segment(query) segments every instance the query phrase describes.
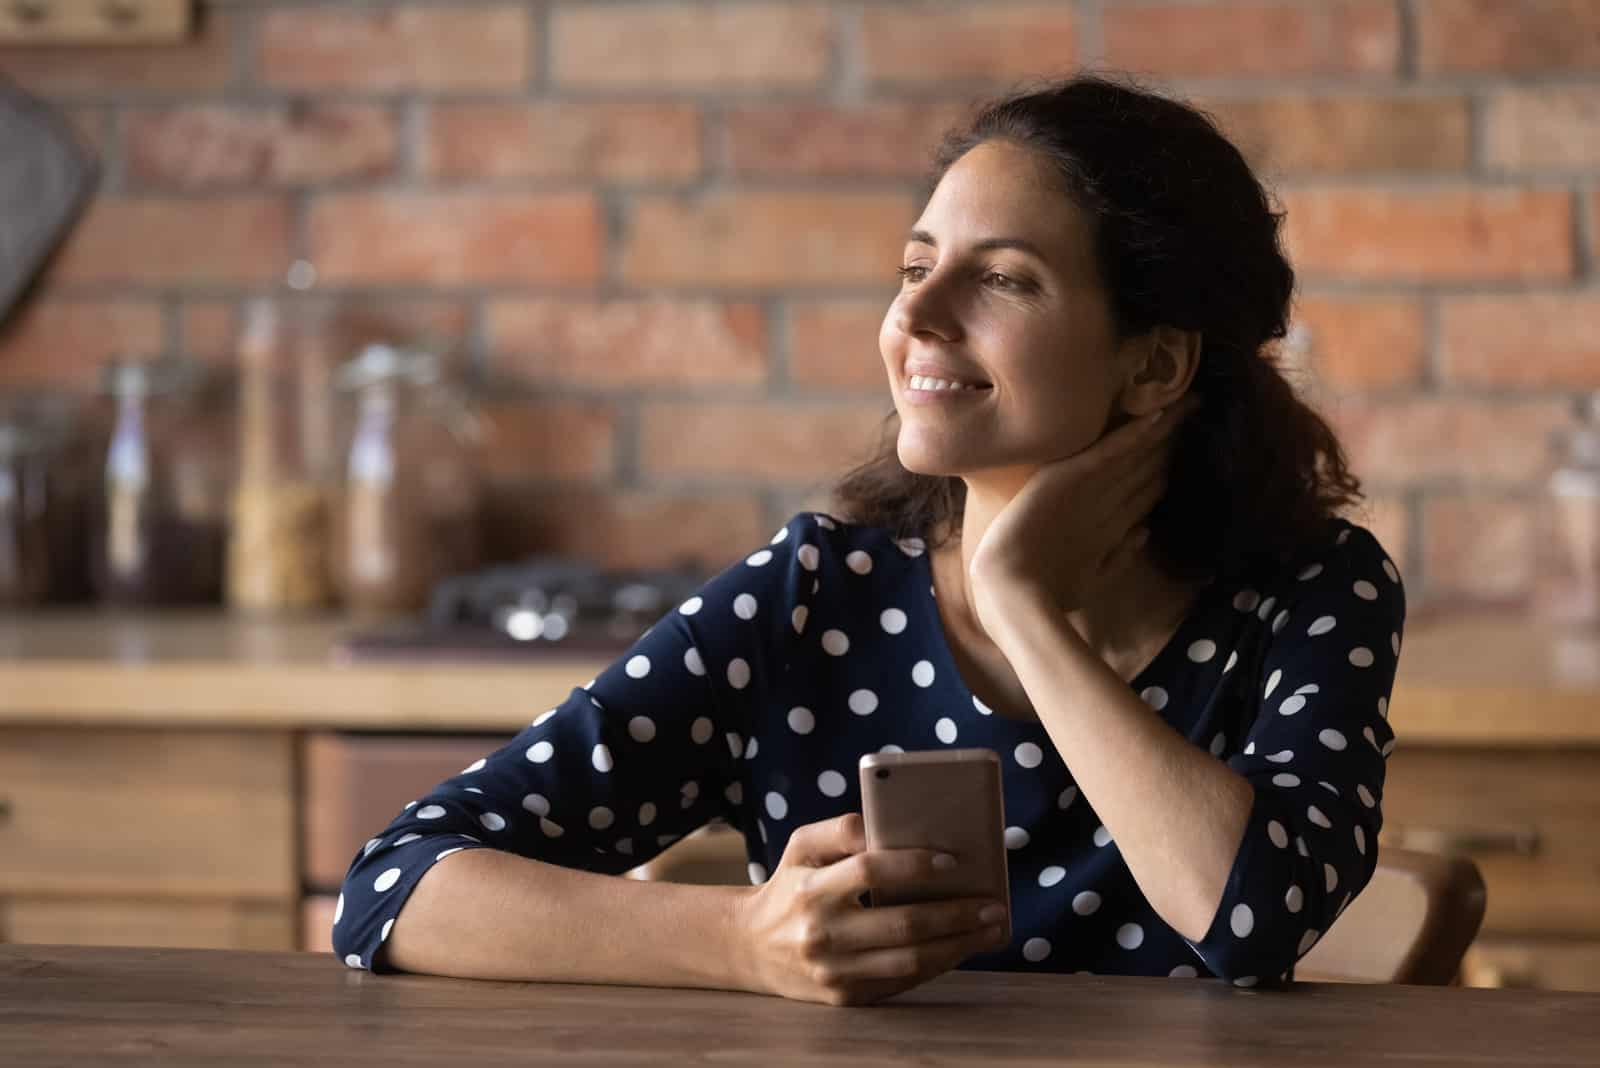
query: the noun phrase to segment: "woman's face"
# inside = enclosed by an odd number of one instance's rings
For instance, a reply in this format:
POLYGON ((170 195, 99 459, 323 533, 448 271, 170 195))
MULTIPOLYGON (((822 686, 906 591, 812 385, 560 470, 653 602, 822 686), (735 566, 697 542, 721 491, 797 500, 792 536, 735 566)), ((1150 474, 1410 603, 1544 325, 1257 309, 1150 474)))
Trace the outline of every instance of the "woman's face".
POLYGON ((1040 155, 1007 142, 987 142, 967 153, 945 173, 908 238, 902 261, 902 284, 883 321, 879 341, 900 421, 897 456, 908 471, 951 476, 1006 471, 1022 479, 1038 465, 1082 451, 1105 431, 1126 377, 1094 261, 1090 221, 1065 194, 1040 155), (922 375, 977 388, 947 389, 922 375), (1024 247, 990 246, 1001 240, 1021 242, 1024 247))

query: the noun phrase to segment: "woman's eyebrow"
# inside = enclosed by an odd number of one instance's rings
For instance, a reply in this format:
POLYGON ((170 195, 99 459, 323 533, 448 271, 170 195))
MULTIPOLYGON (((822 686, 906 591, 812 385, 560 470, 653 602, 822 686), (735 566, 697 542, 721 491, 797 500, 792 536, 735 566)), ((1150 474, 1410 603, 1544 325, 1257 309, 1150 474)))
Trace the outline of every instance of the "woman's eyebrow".
MULTIPOLYGON (((974 243, 971 247, 973 251, 983 251, 1002 248, 1016 249, 1028 253, 1040 261, 1048 263, 1048 259, 1038 247, 1025 239, 1014 237, 990 237, 974 243)), ((907 241, 925 244, 937 249, 939 244, 932 234, 924 230, 914 229, 907 234, 907 241)))

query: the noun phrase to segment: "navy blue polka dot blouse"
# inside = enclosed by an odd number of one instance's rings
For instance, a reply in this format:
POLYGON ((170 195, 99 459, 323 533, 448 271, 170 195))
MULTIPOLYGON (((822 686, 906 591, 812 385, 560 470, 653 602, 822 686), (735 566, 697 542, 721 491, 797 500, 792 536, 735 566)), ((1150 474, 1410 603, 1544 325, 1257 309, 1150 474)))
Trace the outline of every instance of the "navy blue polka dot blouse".
POLYGON ((792 517, 768 545, 711 579, 698 594, 669 612, 608 668, 505 744, 409 805, 353 858, 332 926, 335 951, 351 967, 388 971, 381 947, 411 890, 434 863, 460 849, 493 848, 572 868, 618 874, 651 858, 680 837, 712 821, 724 821, 743 834, 753 884, 768 878, 796 827, 860 810, 856 761, 871 752, 981 746, 1001 755, 1014 939, 1006 948, 968 957, 964 969, 1222 977, 1244 986, 1282 980, 1369 879, 1375 867, 1385 760, 1395 742, 1386 717, 1406 606, 1400 576, 1370 531, 1341 519, 1330 521, 1326 540, 1281 574, 1208 585, 1170 642, 1129 685, 1174 728, 1248 780, 1256 792, 1249 823, 1211 928, 1198 943, 1181 937, 1155 913, 1041 724, 993 715, 963 683, 945 640, 923 543, 812 512, 792 517))

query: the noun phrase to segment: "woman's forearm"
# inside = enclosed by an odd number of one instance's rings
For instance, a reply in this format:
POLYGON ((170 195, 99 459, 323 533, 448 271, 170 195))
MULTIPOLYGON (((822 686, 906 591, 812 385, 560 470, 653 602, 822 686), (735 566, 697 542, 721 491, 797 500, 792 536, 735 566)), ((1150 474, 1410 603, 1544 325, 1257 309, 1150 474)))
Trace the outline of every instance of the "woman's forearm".
POLYGON ((1148 902, 1173 929, 1193 942, 1204 938, 1215 916, 1250 816, 1255 793, 1246 780, 1172 729, 1084 642, 1065 617, 1031 594, 1020 592, 1007 598, 997 617, 1003 621, 992 636, 1012 666, 1046 730, 1082 792, 1106 826, 1148 902))
POLYGON ((421 878, 399 914, 383 950, 392 965, 400 970, 466 978, 581 982, 752 990, 737 940, 736 913, 749 888, 649 882, 564 868, 491 849, 472 849, 441 859, 421 878))

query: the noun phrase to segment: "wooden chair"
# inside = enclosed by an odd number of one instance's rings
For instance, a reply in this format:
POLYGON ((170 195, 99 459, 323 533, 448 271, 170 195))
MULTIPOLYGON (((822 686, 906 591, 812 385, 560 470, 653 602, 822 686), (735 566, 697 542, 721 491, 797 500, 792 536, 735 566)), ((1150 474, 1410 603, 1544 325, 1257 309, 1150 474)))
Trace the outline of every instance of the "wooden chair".
POLYGON ((1478 932, 1486 908, 1486 888, 1475 864, 1467 857, 1437 855, 1385 846, 1380 850, 1378 866, 1370 883, 1296 967, 1297 980, 1449 985, 1458 974, 1463 956, 1478 932))

